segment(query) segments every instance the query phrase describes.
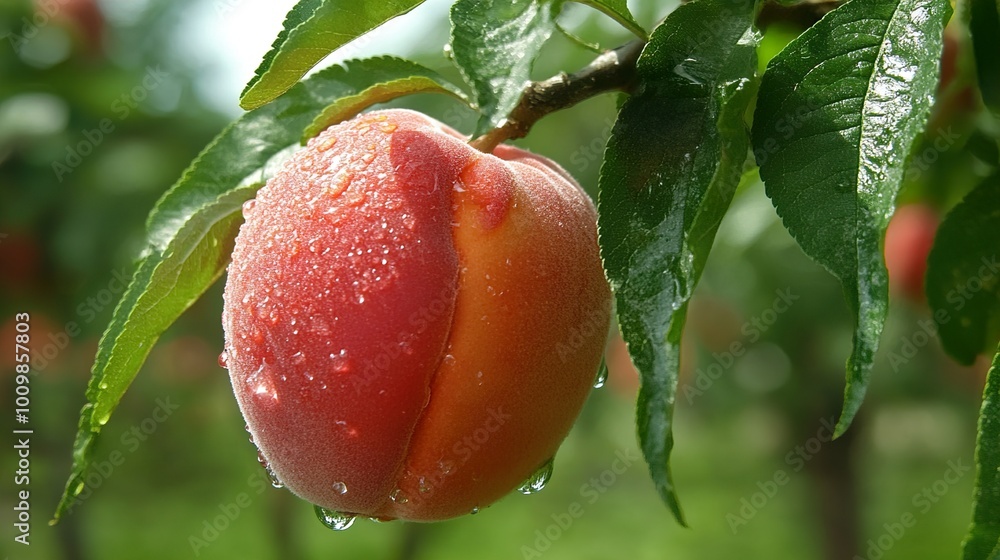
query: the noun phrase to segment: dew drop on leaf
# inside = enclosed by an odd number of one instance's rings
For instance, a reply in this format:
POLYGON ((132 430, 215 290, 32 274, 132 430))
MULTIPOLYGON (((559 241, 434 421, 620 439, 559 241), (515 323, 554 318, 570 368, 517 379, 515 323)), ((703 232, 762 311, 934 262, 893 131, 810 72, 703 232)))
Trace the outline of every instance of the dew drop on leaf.
POLYGON ((549 459, 524 482, 517 490, 526 495, 535 494, 543 489, 551 477, 553 469, 553 459, 549 459))
POLYGON ((356 518, 356 516, 327 509, 317 505, 314 507, 316 515, 320 522, 325 526, 330 529, 338 531, 346 530, 352 525, 356 518))

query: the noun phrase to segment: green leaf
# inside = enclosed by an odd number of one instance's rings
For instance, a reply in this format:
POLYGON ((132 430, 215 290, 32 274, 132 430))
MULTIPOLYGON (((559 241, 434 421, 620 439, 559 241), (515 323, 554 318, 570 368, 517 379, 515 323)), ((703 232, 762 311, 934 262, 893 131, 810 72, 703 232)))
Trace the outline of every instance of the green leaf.
POLYGON ((978 355, 994 345, 1000 316, 1000 240, 996 233, 1000 228, 1000 173, 996 173, 978 186, 959 204, 951 211, 940 226, 928 262, 926 289, 929 304, 935 311, 934 317, 943 347, 951 355, 964 364, 972 364, 978 355))
POLYGON ((530 78, 531 67, 542 46, 555 30, 555 17, 561 4, 561 0, 511 0, 507 1, 459 0, 451 8, 452 33, 451 45, 456 63, 469 83, 474 87, 477 103, 483 113, 473 136, 478 136, 500 125, 517 104, 530 78))
POLYGON ((156 248, 157 240, 150 238, 151 246, 147 255, 141 259, 128 288, 115 310, 111 323, 102 337, 87 392, 88 402, 81 412, 78 434, 74 446, 74 467, 64 495, 55 515, 55 521, 73 507, 72 499, 82 491, 84 478, 97 437, 141 366, 159 335, 222 274, 232 250, 232 242, 242 220, 239 212, 243 202, 252 197, 259 185, 251 185, 225 193, 198 209, 163 248, 156 248))
MULTIPOLYGON (((148 247, 99 344, 74 447, 72 472, 52 522, 70 511, 82 489, 97 438, 159 336, 222 274, 232 251, 232 243, 242 221, 240 210, 242 206, 297 147, 302 131, 333 102, 357 94, 356 80, 345 78, 344 66, 327 68, 293 87, 287 94, 261 108, 247 113, 217 136, 154 207, 147 222, 148 247)), ((350 62, 346 67, 356 73, 382 65, 382 60, 350 62)))
POLYGON ((752 27, 755 12, 753 0, 699 0, 680 6, 654 31, 637 64, 639 91, 624 103, 607 147, 599 181, 599 234, 605 268, 615 291, 619 324, 642 381, 637 404, 637 425, 641 446, 658 492, 682 525, 684 520, 672 480, 668 459, 673 446, 672 415, 676 396, 681 336, 689 300, 699 279, 719 225, 735 193, 748 152, 749 140, 743 117, 752 98, 755 82, 757 32, 752 27), (710 32, 711 42, 691 42, 688 37, 710 32))
POLYGON ((579 3, 590 6, 602 12, 616 20, 627 29, 642 39, 647 40, 649 35, 634 18, 629 10, 625 0, 574 0, 579 3))
POLYGON ((969 8, 971 19, 969 25, 975 55, 978 78, 983 100, 996 116, 1000 119, 1000 55, 1000 7, 1000 3, 996 0, 971 0, 969 8))
POLYGON ((980 416, 976 452, 977 475, 975 483, 973 517, 972 525, 963 546, 963 560, 994 560, 1000 548, 1000 350, 999 350, 988 373, 980 416))
POLYGON ((463 91, 438 73, 421 65, 402 59, 389 56, 348 62, 327 74, 329 79, 337 79, 354 92, 338 99, 326 108, 305 131, 304 136, 307 139, 316 135, 327 127, 352 117, 373 104, 384 102, 405 95, 419 93, 441 93, 450 95, 470 105, 463 91))
POLYGON ((283 28, 242 93, 240 101, 241 107, 248 110, 259 107, 271 101, 290 89, 309 70, 332 52, 393 18, 406 13, 421 4, 424 0, 381 0, 377 2, 362 0, 300 0, 287 15, 283 28))
POLYGON ((769 63, 761 83, 753 129, 754 150, 767 191, 784 224, 806 253, 839 277, 856 323, 852 353, 848 362, 844 406, 836 431, 838 436, 848 428, 864 398, 887 311, 887 276, 880 246, 914 139, 923 131, 936 89, 945 25, 952 11, 948 0, 852 0, 835 9, 793 41, 769 63))

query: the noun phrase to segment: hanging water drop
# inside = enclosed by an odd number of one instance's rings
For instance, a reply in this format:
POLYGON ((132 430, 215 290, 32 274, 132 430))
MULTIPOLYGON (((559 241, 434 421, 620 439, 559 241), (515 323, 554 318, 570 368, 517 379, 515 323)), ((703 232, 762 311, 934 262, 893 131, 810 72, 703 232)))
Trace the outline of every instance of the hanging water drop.
POLYGON ((271 468, 269 464, 261 451, 258 450, 258 461, 265 470, 269 478, 271 483, 274 488, 283 488, 283 483, 279 480, 277 476, 271 468))
POLYGON ((470 515, 474 515, 478 513, 480 510, 481 509, 477 506, 476 506, 470 511, 470 515))
POLYGON ((605 384, 607 380, 609 371, 606 362, 602 360, 602 362, 595 379, 594 388, 597 389, 602 388, 605 384))
POLYGON ((325 526, 330 529, 338 531, 346 530, 352 525, 356 518, 356 516, 327 509, 317 505, 314 507, 316 515, 320 522, 325 526))
POLYGON ((270 467, 269 465, 265 465, 265 471, 268 476, 272 486, 277 489, 283 488, 284 484, 280 480, 275 473, 270 467))
POLYGON ((543 489, 551 477, 553 469, 553 459, 549 459, 524 482, 518 489, 522 494, 528 495, 536 493, 543 489))
POLYGON ((218 356, 218 364, 221 368, 228 369, 228 354, 225 350, 218 356))
POLYGON ((242 213, 245 219, 249 216, 253 211, 255 207, 256 203, 256 199, 251 199, 244 202, 242 206, 242 213))

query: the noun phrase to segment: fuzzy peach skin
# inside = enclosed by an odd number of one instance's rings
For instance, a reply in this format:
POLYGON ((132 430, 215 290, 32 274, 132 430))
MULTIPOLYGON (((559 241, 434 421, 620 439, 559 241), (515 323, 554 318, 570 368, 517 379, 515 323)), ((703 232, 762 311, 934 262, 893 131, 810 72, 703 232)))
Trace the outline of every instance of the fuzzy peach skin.
POLYGON ((433 119, 411 111, 385 109, 331 127, 312 140, 244 208, 246 220, 237 238, 226 284, 223 319, 228 367, 235 395, 254 441, 279 480, 296 495, 330 510, 384 519, 431 521, 455 517, 489 505, 519 485, 553 455, 571 427, 594 382, 608 330, 611 296, 600 264, 594 205, 577 184, 553 162, 516 148, 500 145, 491 156, 472 149, 462 136, 433 119))

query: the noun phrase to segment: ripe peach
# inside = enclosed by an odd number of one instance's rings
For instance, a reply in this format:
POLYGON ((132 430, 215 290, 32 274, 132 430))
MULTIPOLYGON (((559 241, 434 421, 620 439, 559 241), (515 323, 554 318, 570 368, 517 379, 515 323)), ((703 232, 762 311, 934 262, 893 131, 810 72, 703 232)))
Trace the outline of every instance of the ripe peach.
POLYGON ((296 154, 244 209, 246 220, 238 235, 226 285, 223 320, 226 337, 225 357, 236 397, 254 441, 276 477, 295 494, 323 508, 352 515, 425 521, 455 517, 488 505, 515 488, 553 456, 581 408, 597 373, 610 317, 610 294, 598 254, 595 210, 589 198, 556 163, 503 144, 490 155, 474 150, 458 133, 423 115, 402 109, 372 112, 327 129, 296 154))
POLYGON ((898 208, 891 219, 886 232, 884 247, 885 262, 888 271, 890 292, 902 295, 915 302, 924 302, 924 282, 927 266, 927 259, 933 244, 939 222, 938 214, 933 208, 922 204, 909 204, 898 208))
POLYGON ((46 18, 50 17, 73 34, 75 39, 93 55, 100 54, 102 38, 106 25, 104 16, 96 0, 34 0, 34 6, 36 13, 43 14, 46 18))

